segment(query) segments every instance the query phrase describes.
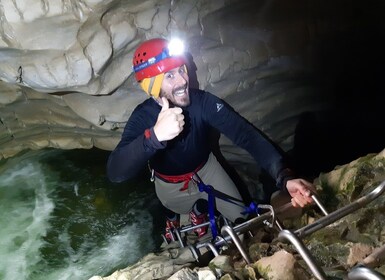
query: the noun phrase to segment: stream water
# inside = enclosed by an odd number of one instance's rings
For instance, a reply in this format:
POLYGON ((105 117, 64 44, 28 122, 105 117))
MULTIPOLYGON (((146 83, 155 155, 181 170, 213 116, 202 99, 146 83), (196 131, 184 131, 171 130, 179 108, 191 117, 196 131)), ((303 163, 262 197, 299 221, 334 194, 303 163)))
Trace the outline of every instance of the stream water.
POLYGON ((32 280, 87 279, 95 275, 105 276, 136 261, 141 257, 159 246, 161 226, 157 224, 160 206, 156 198, 152 184, 144 176, 130 183, 113 184, 108 181, 105 174, 105 166, 108 153, 100 150, 74 150, 70 151, 54 150, 43 150, 39 151, 30 151, 16 157, 0 161, 0 203, 1 207, 0 226, 0 279, 13 280, 32 280))

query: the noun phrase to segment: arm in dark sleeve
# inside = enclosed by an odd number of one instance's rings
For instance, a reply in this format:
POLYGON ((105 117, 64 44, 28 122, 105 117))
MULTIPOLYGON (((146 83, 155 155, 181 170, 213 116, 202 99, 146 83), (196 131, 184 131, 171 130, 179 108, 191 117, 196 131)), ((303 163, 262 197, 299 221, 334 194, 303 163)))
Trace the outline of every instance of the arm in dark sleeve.
POLYGON ((288 167, 283 153, 259 130, 248 121, 237 113, 232 107, 219 98, 208 93, 204 104, 207 121, 214 127, 230 139, 233 143, 249 152, 260 166, 266 171, 267 171, 272 178, 276 180, 277 187, 281 189, 285 189, 286 181, 294 175, 288 167))
POLYGON ((115 182, 121 182, 135 177, 143 168, 149 159, 155 154, 157 150, 165 148, 165 144, 158 141, 154 133, 153 128, 144 128, 144 122, 132 115, 124 130, 121 141, 110 155, 107 164, 107 175, 110 181, 115 182))

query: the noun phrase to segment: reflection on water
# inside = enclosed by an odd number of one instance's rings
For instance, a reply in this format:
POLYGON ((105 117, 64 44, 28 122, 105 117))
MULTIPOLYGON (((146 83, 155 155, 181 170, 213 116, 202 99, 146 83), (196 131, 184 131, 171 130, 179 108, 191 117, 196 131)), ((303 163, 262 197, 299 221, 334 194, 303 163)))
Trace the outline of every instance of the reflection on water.
POLYGON ((105 178, 105 165, 108 153, 96 150, 76 150, 72 151, 45 150, 31 152, 0 162, 0 203, 1 207, 0 226, 0 278, 9 280, 18 279, 87 279, 94 275, 107 275, 118 268, 122 268, 136 261, 141 257, 158 246, 158 229, 153 227, 154 212, 159 212, 159 204, 155 196, 153 187, 147 178, 139 179, 134 182, 121 184, 112 184, 105 178))

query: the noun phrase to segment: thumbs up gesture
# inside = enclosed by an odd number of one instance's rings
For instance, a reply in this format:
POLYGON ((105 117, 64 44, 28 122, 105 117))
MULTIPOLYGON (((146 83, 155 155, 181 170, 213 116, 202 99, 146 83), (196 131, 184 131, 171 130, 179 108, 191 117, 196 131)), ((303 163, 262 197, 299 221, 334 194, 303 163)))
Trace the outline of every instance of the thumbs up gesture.
POLYGON ((154 127, 154 132, 159 142, 170 140, 174 138, 182 132, 185 122, 184 121, 184 116, 182 113, 182 109, 178 107, 169 108, 169 103, 166 97, 162 97, 162 108, 158 116, 157 121, 154 127))

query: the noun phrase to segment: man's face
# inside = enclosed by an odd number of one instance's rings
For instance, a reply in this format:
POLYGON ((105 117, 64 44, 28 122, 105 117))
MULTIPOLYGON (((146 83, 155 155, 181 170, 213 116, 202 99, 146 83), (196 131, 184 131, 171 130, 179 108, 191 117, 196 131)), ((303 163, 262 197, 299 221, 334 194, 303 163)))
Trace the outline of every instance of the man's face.
POLYGON ((173 104, 178 107, 185 107, 190 104, 189 91, 189 79, 188 75, 186 71, 185 65, 180 66, 169 71, 164 74, 164 78, 161 86, 160 97, 165 97, 173 104))

